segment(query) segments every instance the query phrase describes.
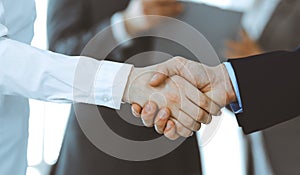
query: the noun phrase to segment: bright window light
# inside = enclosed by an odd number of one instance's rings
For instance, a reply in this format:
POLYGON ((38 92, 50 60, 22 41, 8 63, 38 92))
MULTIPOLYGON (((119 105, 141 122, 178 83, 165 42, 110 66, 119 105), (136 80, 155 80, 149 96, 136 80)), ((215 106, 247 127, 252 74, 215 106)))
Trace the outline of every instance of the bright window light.
POLYGON ((63 104, 47 103, 46 106, 45 113, 45 117, 44 148, 44 159, 45 163, 51 165, 55 163, 58 157, 60 150, 66 126, 70 110, 70 105, 68 104, 63 104))
MULTIPOLYGON (((35 100, 30 100, 30 110, 29 133, 28 149, 27 154, 28 164, 27 175, 47 175, 50 165, 54 164, 58 158, 59 152, 64 134, 66 125, 68 119, 70 108, 70 104, 56 104, 43 102, 35 100)), ((35 34, 32 43, 32 45, 38 48, 43 49, 47 49, 47 32, 46 34, 47 8, 48 0, 36 0, 37 18, 35 24, 35 34)))
POLYGON ((41 173, 39 172, 40 171, 35 168, 29 167, 27 169, 26 175, 41 175, 41 173))
POLYGON ((44 132, 43 133, 44 127, 44 123, 45 107, 45 103, 43 103, 39 101, 34 100, 30 100, 30 104, 31 110, 30 109, 29 131, 29 135, 28 152, 27 150, 28 158, 28 165, 30 166, 34 166, 40 164, 42 161, 43 146, 44 132))

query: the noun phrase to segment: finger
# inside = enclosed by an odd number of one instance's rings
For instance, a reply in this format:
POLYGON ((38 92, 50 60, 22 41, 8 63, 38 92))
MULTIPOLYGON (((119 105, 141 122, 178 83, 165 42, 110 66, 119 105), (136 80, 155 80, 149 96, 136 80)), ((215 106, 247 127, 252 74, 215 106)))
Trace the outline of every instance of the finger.
MULTIPOLYGON (((199 122, 204 124, 208 124, 211 120, 211 115, 208 114, 206 110, 203 109, 191 102, 190 100, 186 99, 181 105, 180 110, 181 110, 185 113, 191 118, 195 121, 193 122, 199 122)), ((183 122, 182 124, 184 124, 183 122)))
POLYGON ((177 120, 172 118, 171 120, 175 123, 176 131, 176 133, 183 137, 187 138, 187 137, 191 136, 193 132, 185 127, 178 121, 177 120))
POLYGON ((200 129, 201 125, 200 123, 195 121, 194 119, 189 116, 184 112, 183 111, 179 111, 179 113, 177 117, 177 121, 178 121, 186 128, 192 131, 198 131, 200 129))
POLYGON ((135 103, 133 103, 131 107, 132 114, 136 117, 139 117, 137 118, 141 117, 141 115, 142 107, 139 105, 135 103))
MULTIPOLYGON (((195 104, 206 111, 209 115, 210 114, 217 116, 220 116, 222 114, 220 106, 218 105, 209 98, 204 94, 200 93, 202 94, 201 96, 197 98, 196 96, 188 95, 187 98, 188 98, 195 104)), ((202 110, 199 110, 200 117, 201 116, 203 116, 203 114, 202 110)))
POLYGON ((184 66, 188 61, 187 59, 180 57, 174 57, 172 59, 160 64, 156 66, 157 73, 155 73, 151 80, 149 84, 154 87, 155 87, 161 84, 169 77, 173 75, 181 75, 181 71, 184 66))
MULTIPOLYGON (((185 91, 186 97, 197 106, 205 110, 207 113, 218 116, 222 114, 220 106, 218 105, 208 97, 200 91, 195 87, 189 84, 189 87, 184 89, 185 91)), ((191 104, 190 107, 191 108, 193 107, 193 110, 187 113, 195 112, 193 111, 199 112, 200 116, 204 116, 202 111, 200 110, 196 110, 196 107, 194 107, 191 104)), ((191 115, 195 115, 195 114, 192 113, 191 115)), ((199 115, 197 115, 195 116, 199 117, 199 115)), ((205 117, 204 120, 206 120, 205 117)), ((183 106, 186 107, 188 106, 183 106)), ((186 104, 188 104, 187 102, 186 104)), ((185 109, 184 111, 186 111, 185 109)))
POLYGON ((141 115, 142 120, 143 124, 147 127, 152 127, 154 123, 154 119, 156 114, 157 109, 157 105, 156 104, 152 102, 148 102, 148 104, 147 102, 143 108, 141 115))
POLYGON ((164 135, 169 139, 171 140, 175 140, 179 138, 180 136, 176 133, 176 129, 175 124, 172 120, 168 120, 166 127, 164 131, 164 135))
POLYGON ((160 109, 155 119, 154 126, 155 126, 155 130, 160 134, 163 134, 169 118, 171 117, 171 113, 169 109, 167 108, 163 108, 161 109, 160 109))

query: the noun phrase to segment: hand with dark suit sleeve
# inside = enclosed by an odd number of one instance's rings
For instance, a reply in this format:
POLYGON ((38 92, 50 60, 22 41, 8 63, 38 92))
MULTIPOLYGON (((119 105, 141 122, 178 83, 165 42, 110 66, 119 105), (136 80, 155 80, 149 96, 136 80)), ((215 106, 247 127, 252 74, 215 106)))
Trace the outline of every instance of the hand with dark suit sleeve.
POLYGON ((300 72, 299 65, 300 67, 300 49, 293 52, 280 51, 249 57, 238 60, 230 60, 235 72, 243 105, 243 112, 238 114, 237 115, 237 119, 240 126, 242 126, 245 133, 249 133, 267 128, 296 117, 300 114, 299 106, 300 92, 299 93, 300 83, 297 79, 300 72))
MULTIPOLYGON (((300 49, 293 52, 283 51, 273 52, 244 58, 229 60, 234 70, 240 96, 242 103, 243 112, 236 114, 236 116, 239 124, 243 129, 246 134, 264 129, 288 120, 297 117, 300 113, 299 107, 300 91, 300 82, 297 78, 300 73, 300 49)), ((161 68, 162 73, 158 73, 149 84, 156 86, 172 75, 176 74, 185 78, 203 92, 214 101, 222 107, 237 100, 235 88, 231 87, 232 83, 226 70, 225 72, 223 63, 215 67, 208 67, 202 64, 187 60, 181 58, 184 63, 184 69, 177 69, 177 67, 169 64, 161 68), (184 72, 187 70, 192 74, 193 79, 184 72), (199 73, 205 71, 206 75, 199 73), (210 77, 208 83, 206 77, 210 77), (210 90, 204 90, 205 88, 210 90)), ((142 108, 135 104, 133 107, 134 114, 139 114, 142 108)), ((158 124, 158 127, 165 127, 165 125, 158 124)), ((164 130, 164 128, 159 128, 159 130, 164 130)))

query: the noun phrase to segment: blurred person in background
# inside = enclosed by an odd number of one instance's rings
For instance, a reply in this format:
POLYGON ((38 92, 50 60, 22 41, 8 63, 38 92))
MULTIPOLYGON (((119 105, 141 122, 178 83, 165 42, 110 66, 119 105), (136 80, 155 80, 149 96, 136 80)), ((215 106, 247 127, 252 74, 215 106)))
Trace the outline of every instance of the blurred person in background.
MULTIPOLYGON (((125 19, 143 15, 152 15, 175 16, 179 14, 183 11, 183 6, 174 0, 165 1, 151 0, 80 0, 76 1, 70 0, 49 0, 48 21, 48 29, 49 49, 58 52, 70 55, 79 55, 82 51, 87 43, 99 32, 111 25, 112 27, 104 36, 110 41, 118 42, 130 39, 128 42, 123 43, 112 51, 106 58, 115 58, 111 61, 123 62, 127 59, 139 53, 151 51, 153 38, 147 37, 131 39, 136 33, 149 30, 156 25, 147 20, 140 24, 131 23, 127 21, 123 22, 119 22, 125 19), (117 26, 111 24, 119 23, 117 26)), ((151 175, 155 174, 192 175, 197 175, 202 174, 201 169, 201 165, 197 141, 195 135, 188 139, 176 149, 172 152, 162 157, 153 160, 132 162, 118 159, 107 154, 98 149, 90 142, 81 129, 75 115, 74 108, 72 108, 61 150, 58 161, 53 167, 51 175, 79 175, 86 174, 90 175, 97 174, 120 174, 129 175, 138 174, 151 175)), ((154 130, 129 124, 118 116, 115 110, 99 107, 99 110, 107 124, 118 134, 123 137, 134 140, 149 140, 160 136, 154 130)), ((104 56, 100 49, 95 48, 95 50, 84 54, 100 59, 104 56)), ((100 48, 107 43, 102 40, 96 45, 100 48)), ((145 63, 150 58, 143 58, 145 63)))
MULTIPOLYGON (((271 1, 265 0, 256 0, 254 4, 245 15, 243 20, 245 29, 245 31, 241 31, 240 38, 238 41, 231 41, 227 42, 228 48, 226 53, 228 58, 237 58, 246 57, 250 55, 254 55, 277 50, 292 50, 298 46, 300 42, 299 36, 300 26, 300 1, 294 0, 275 0, 271 1)), ((296 175, 300 174, 299 164, 300 158, 300 150, 299 152, 300 142, 299 136, 300 130, 300 118, 296 118, 292 120, 273 127, 261 132, 259 132, 249 135, 249 141, 252 148, 252 158, 253 174, 275 174, 282 175, 287 174, 292 175, 296 175), (264 157, 265 151, 268 156, 264 157)))

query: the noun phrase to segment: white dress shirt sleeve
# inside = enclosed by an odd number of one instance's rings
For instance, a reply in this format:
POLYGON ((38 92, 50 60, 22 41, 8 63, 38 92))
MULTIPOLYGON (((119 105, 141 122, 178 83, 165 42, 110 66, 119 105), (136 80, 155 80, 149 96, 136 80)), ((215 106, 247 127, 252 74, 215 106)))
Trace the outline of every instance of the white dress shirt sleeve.
MULTIPOLYGON (((99 61, 85 57, 75 57, 67 56, 35 48, 17 41, 1 37, 0 40, 0 94, 7 95, 21 96, 34 99, 52 102, 56 102, 67 103, 76 102, 93 104, 106 106, 115 109, 119 109, 128 77, 131 71, 132 65, 117 63, 106 61, 99 61)), ((6 27, 2 25, 1 28, 3 29, 6 27)))

